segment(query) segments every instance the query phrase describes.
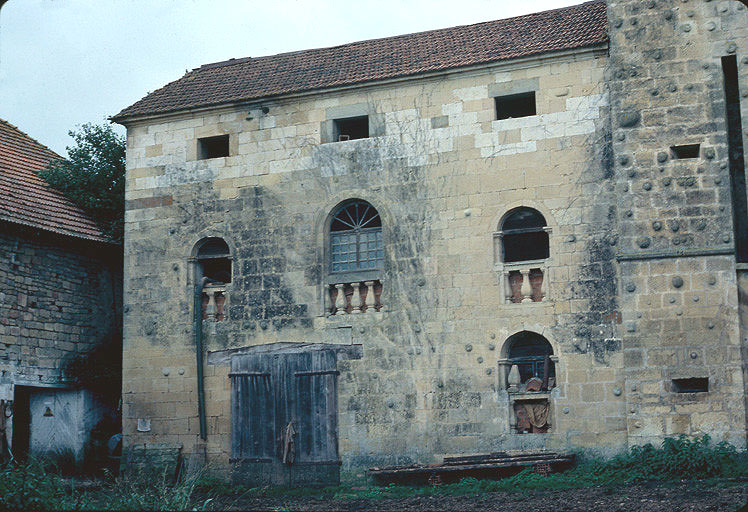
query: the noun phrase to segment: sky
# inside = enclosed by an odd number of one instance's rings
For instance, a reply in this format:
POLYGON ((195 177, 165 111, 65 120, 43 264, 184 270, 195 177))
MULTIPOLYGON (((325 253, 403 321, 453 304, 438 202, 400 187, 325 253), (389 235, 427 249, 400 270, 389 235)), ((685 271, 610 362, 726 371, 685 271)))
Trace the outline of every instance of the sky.
POLYGON ((306 0, 47 0, 10 0, 0 7, 0 117, 64 156, 72 141, 67 132, 84 123, 106 123, 108 118, 152 91, 182 76, 186 71, 207 63, 242 57, 268 55, 504 18, 576 4, 583 0, 538 0, 525 2, 501 0, 306 0))

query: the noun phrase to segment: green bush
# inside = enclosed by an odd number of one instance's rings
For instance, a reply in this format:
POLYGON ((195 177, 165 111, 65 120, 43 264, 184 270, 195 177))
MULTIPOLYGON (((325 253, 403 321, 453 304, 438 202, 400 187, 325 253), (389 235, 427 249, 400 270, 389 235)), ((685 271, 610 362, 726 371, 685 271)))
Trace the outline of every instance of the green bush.
POLYGON ((717 477, 737 477, 748 476, 748 457, 745 452, 739 452, 732 446, 724 442, 712 446, 709 435, 693 439, 682 435, 676 438, 666 438, 660 448, 656 448, 650 444, 632 447, 629 452, 604 461, 592 461, 577 468, 576 472, 584 471, 591 474, 594 479, 624 483, 651 480, 687 480, 717 477))

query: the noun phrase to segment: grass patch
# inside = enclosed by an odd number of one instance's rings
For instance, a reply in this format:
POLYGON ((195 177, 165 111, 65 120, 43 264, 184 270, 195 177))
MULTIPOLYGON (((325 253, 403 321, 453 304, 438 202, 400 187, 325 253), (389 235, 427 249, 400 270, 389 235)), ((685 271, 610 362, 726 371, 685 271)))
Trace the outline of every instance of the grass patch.
POLYGON ((232 485, 219 479, 205 477, 185 480, 173 485, 165 473, 158 476, 129 476, 92 481, 88 485, 62 476, 64 469, 34 461, 22 466, 8 465, 0 467, 0 510, 44 511, 49 510, 207 510, 222 498, 313 498, 333 500, 370 500, 407 498, 416 496, 469 495, 491 492, 528 492, 546 490, 559 490, 600 485, 614 494, 617 487, 624 484, 650 482, 659 486, 685 480, 706 480, 716 486, 725 485, 725 479, 748 478, 748 454, 726 443, 712 444, 708 436, 692 439, 682 436, 665 440, 659 449, 649 445, 631 448, 628 452, 607 460, 579 457, 577 466, 565 472, 542 477, 528 468, 511 477, 499 480, 481 480, 466 477, 461 482, 438 486, 414 487, 397 485, 381 486, 357 486, 353 484, 319 489, 270 487, 254 488, 232 485))
POLYGON ((595 486, 610 488, 612 494, 616 487, 627 484, 649 482, 665 485, 684 480, 713 480, 715 484, 727 478, 748 478, 748 453, 737 449, 727 443, 712 444, 709 435, 693 439, 684 436, 667 438, 659 448, 650 444, 632 447, 629 451, 610 459, 587 458, 582 455, 578 456, 578 464, 565 472, 543 476, 528 468, 513 476, 499 480, 481 480, 469 477, 455 483, 438 486, 413 487, 393 484, 386 486, 339 486, 320 489, 269 487, 258 488, 228 487, 200 488, 209 494, 222 495, 231 495, 279 497, 314 497, 336 500, 402 498, 417 496, 480 494, 490 492, 526 492, 546 490, 557 490, 595 486))

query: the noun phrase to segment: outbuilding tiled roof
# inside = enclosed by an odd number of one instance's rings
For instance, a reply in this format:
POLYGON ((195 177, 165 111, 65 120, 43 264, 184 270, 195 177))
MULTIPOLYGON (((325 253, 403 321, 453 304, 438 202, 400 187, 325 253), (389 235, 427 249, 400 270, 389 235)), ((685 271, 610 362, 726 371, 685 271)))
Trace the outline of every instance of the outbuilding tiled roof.
POLYGON ((37 171, 45 167, 50 161, 62 158, 57 154, 4 120, 0 119, 0 221, 31 227, 64 235, 98 241, 107 241, 94 221, 82 210, 73 204, 60 193, 52 188, 37 175, 37 171))
POLYGON ((121 122, 132 116, 160 114, 189 108, 251 100, 279 95, 400 77, 542 54, 548 52, 586 47, 607 42, 606 5, 604 1, 594 1, 570 7, 501 20, 353 43, 332 47, 253 58, 234 59, 202 66, 187 73, 181 78, 148 95, 112 118, 121 122))

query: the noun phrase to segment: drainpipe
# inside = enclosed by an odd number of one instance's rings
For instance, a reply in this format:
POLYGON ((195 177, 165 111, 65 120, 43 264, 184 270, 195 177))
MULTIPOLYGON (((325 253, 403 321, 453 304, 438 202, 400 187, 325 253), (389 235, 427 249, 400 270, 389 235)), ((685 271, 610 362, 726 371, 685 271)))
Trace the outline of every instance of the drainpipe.
POLYGON ((198 411, 200 431, 200 437, 203 441, 207 440, 207 432, 205 408, 205 400, 203 370, 203 354, 202 331, 202 290, 209 280, 207 277, 203 277, 195 286, 194 303, 194 318, 193 331, 195 339, 196 351, 197 384, 198 402, 198 411))

